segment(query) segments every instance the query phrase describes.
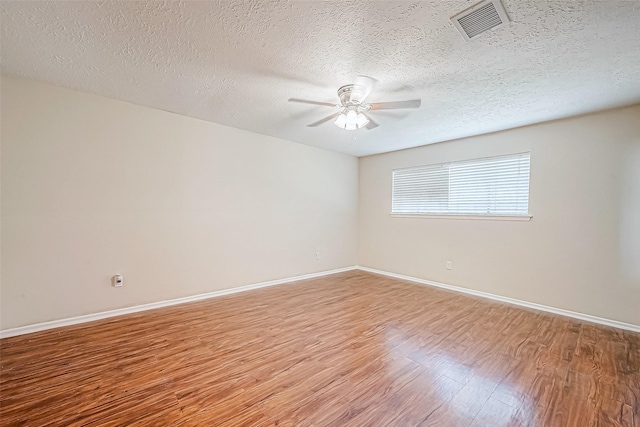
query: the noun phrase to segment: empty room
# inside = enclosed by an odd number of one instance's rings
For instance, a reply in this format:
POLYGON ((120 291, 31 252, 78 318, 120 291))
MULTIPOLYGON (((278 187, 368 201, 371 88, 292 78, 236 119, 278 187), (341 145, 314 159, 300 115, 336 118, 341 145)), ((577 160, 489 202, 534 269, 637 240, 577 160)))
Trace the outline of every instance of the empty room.
POLYGON ((640 427, 640 2, 636 0, 419 0, 0 1, 0 268, 0 426, 247 426, 640 427))

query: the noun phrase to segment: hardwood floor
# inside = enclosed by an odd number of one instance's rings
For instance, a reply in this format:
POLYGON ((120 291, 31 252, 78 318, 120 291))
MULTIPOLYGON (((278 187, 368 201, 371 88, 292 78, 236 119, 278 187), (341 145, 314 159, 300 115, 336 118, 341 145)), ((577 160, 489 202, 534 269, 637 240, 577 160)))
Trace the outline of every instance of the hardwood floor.
POLYGON ((366 273, 355 271, 218 298, 0 340, 0 425, 5 426, 383 426, 640 426, 640 334, 604 327, 366 273))

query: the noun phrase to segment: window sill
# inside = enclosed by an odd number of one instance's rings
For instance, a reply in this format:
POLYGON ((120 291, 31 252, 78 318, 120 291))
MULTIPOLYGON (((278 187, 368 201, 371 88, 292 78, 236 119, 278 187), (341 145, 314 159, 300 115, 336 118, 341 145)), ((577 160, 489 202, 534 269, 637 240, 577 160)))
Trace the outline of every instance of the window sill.
POLYGON ((532 217, 531 215, 474 215, 452 214, 397 214, 391 213, 389 217, 396 218, 406 218, 429 219, 443 219, 466 220, 486 220, 509 221, 530 221, 532 217))

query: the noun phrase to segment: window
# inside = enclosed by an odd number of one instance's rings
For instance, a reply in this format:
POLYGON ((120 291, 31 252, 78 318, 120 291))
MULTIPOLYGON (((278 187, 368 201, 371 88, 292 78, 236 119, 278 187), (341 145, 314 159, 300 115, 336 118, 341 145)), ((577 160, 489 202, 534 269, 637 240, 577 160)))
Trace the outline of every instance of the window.
POLYGON ((530 161, 530 152, 512 155, 399 169, 393 171, 392 214, 435 215, 511 216, 528 216, 530 161))

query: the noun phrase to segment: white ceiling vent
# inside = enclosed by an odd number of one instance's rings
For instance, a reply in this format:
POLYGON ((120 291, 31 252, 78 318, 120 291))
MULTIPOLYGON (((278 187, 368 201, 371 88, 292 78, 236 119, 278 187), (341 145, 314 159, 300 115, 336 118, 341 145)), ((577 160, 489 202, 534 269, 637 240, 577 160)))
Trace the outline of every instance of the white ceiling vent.
POLYGON ((484 0, 450 18, 454 25, 462 35, 465 40, 469 41, 482 33, 491 29, 498 28, 507 25, 509 21, 507 14, 500 0, 484 0))

